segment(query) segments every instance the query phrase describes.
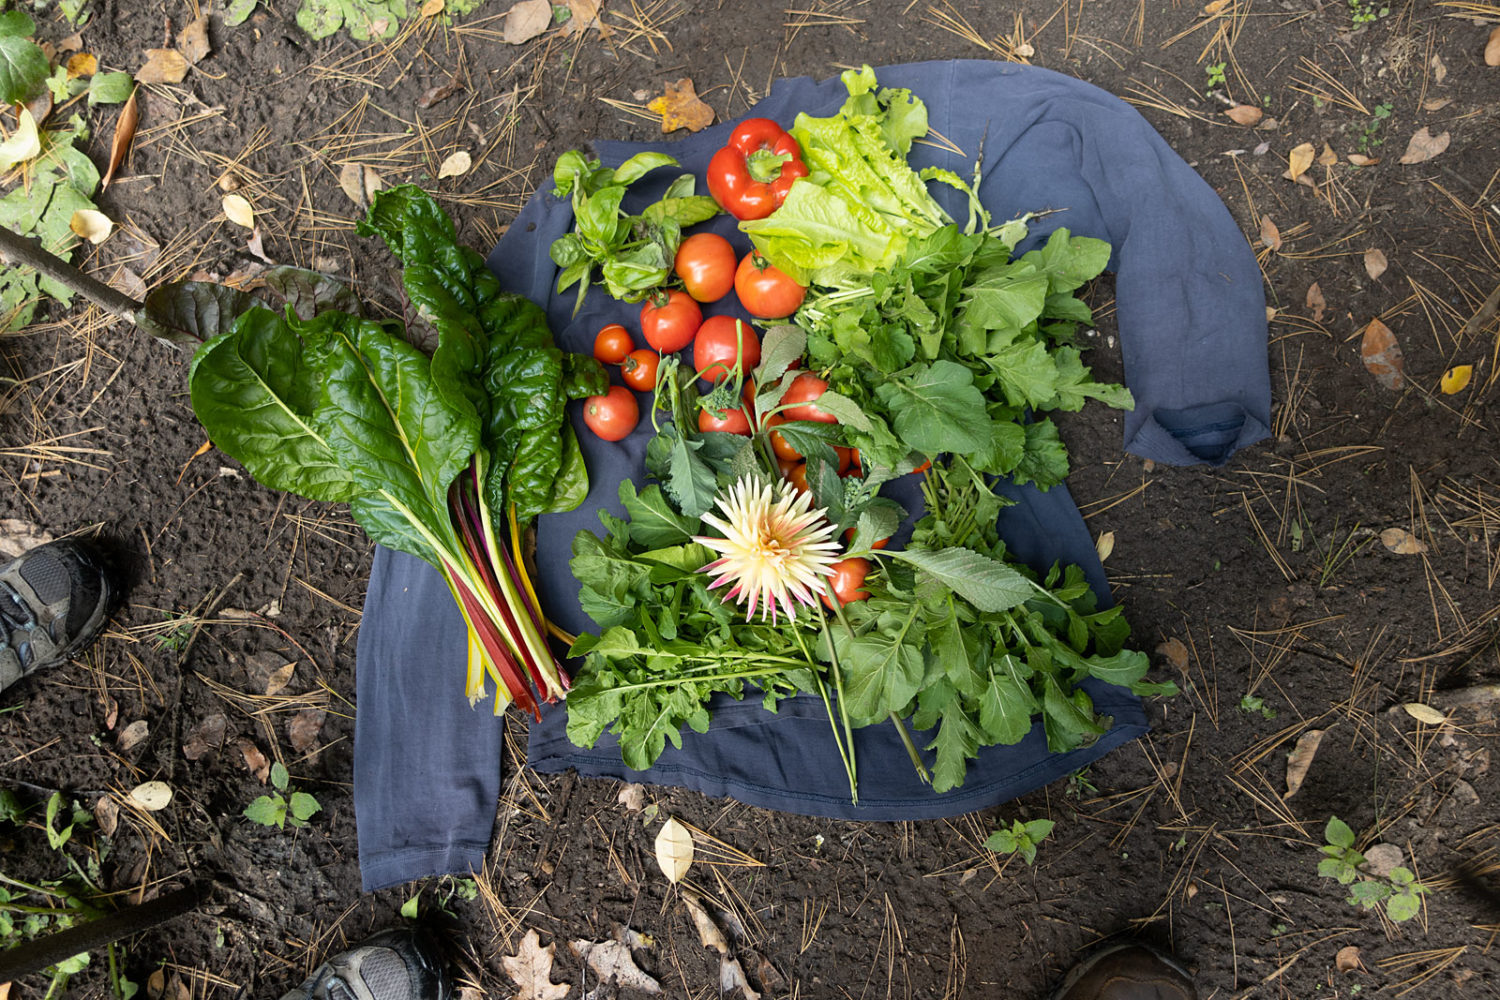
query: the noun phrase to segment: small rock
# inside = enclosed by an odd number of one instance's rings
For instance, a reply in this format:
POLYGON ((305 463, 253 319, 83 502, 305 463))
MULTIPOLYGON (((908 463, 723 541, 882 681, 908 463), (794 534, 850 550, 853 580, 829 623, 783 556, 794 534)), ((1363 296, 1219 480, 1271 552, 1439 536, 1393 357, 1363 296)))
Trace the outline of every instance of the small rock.
POLYGON ((1400 847, 1386 843, 1381 843, 1372 846, 1364 852, 1367 870, 1372 874, 1382 877, 1388 876, 1393 869, 1402 866, 1404 859, 1404 855, 1400 847))

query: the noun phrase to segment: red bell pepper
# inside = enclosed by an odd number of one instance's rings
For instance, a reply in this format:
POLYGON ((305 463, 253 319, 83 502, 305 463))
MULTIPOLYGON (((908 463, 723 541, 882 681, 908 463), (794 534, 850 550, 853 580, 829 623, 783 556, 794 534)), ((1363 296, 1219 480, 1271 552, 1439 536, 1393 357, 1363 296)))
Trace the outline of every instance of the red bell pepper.
POLYGON ((798 142, 771 119, 751 118, 740 123, 732 133, 725 147, 715 153, 708 166, 707 181, 710 194, 719 205, 740 220, 760 219, 769 215, 784 201, 793 181, 808 174, 798 142))

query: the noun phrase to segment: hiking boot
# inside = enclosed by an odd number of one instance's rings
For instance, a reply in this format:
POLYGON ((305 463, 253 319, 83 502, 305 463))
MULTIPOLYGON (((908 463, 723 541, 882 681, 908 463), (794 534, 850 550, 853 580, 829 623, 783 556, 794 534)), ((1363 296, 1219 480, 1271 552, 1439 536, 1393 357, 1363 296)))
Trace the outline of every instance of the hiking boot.
POLYGON ((303 984, 284 995, 281 1000, 448 1000, 450 989, 440 953, 425 935, 416 930, 401 928, 377 933, 360 944, 329 959, 317 968, 303 984))
POLYGON ((1138 944, 1121 944, 1101 951, 1072 969, 1055 995, 1053 1000, 1197 1000, 1198 994, 1188 974, 1170 958, 1146 946, 1138 944))
POLYGON ((38 670, 66 661, 90 643, 103 627, 117 590, 96 553, 84 544, 70 539, 38 545, 0 568, 0 690, 38 670))

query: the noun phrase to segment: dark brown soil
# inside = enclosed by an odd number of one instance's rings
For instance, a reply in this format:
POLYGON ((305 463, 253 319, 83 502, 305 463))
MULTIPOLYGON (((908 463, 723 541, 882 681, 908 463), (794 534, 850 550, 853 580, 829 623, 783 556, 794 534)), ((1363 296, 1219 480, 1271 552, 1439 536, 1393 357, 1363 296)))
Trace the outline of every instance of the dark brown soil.
MULTIPOLYGON (((1166 5, 817 0, 788 9, 744 1, 605 3, 610 38, 553 31, 520 47, 499 42, 501 0, 454 26, 421 26, 394 48, 309 39, 294 25, 295 0, 272 0, 241 27, 211 26, 212 54, 178 86, 149 88, 133 158, 99 204, 126 228, 85 261, 106 278, 126 267, 150 284, 202 270, 221 278, 255 265, 243 231, 223 221, 219 180, 228 173, 258 208, 266 257, 343 273, 369 298, 397 310, 390 259, 351 233, 358 210, 336 183, 349 160, 439 191, 470 245, 486 251, 563 151, 596 138, 655 139, 658 126, 632 109, 687 76, 724 121, 740 115, 778 76, 830 76, 853 64, 1003 56, 1024 40, 1035 64, 1075 75, 1131 100, 1221 195, 1262 257, 1270 304, 1276 437, 1220 468, 1153 468, 1120 452, 1119 420, 1093 407, 1064 424, 1077 469, 1069 483, 1095 534, 1114 539, 1106 567, 1141 644, 1185 691, 1150 708, 1156 731, 1073 778, 998 809, 946 822, 855 824, 781 815, 671 789, 646 789, 646 815, 617 804, 618 785, 518 769, 524 725, 510 718, 514 748, 482 898, 448 900, 465 976, 487 995, 513 995, 500 962, 531 928, 559 946, 555 976, 580 996, 595 983, 565 944, 630 928, 650 939, 635 954, 671 996, 714 996, 719 966, 651 856, 655 831, 670 812, 765 865, 701 868, 696 880, 744 923, 740 954, 753 983, 771 997, 1042 997, 1079 953, 1109 935, 1132 932, 1176 951, 1210 997, 1495 996, 1500 968, 1492 954, 1500 815, 1490 761, 1495 713, 1457 705, 1455 692, 1500 681, 1495 631, 1500 485, 1489 421, 1498 330, 1493 308, 1466 327, 1499 282, 1497 72, 1482 61, 1490 28, 1445 5, 1407 3, 1356 31, 1346 3, 1166 5), (1316 875, 1324 823, 1335 813, 1371 842, 1394 843, 1430 890, 1419 918, 1398 926, 1346 903, 1344 889, 1316 875), (1360 332, 1379 316, 1405 348, 1406 389, 1385 390, 1360 363, 1360 332), (980 847, 989 831, 1018 817, 1057 821, 1033 868, 980 847), (1286 757, 1302 733, 1326 732, 1301 792, 1286 799, 1286 757), (1309 170, 1313 188, 1283 178, 1290 149, 1305 141, 1340 158, 1309 170), (1420 127, 1452 135, 1448 149, 1424 164, 1395 162, 1420 127), (1271 127, 1244 129, 1222 115, 1229 102, 1263 107, 1271 127), (459 145, 475 155, 469 174, 436 182, 437 164, 459 145), (1410 530, 1428 551, 1398 555, 1376 536, 1387 528, 1410 530), (1443 395, 1438 379, 1454 364, 1476 365, 1468 389, 1443 395), (428 110, 416 101, 456 72, 465 89, 428 110), (1451 712, 1448 725, 1419 725, 1407 702, 1451 712), (1378 248, 1390 269, 1371 279, 1363 255, 1378 248), (1336 953, 1358 946, 1360 968, 1336 971, 1336 953), (1209 90, 1207 66, 1224 62, 1227 81, 1209 90), (1261 241, 1266 218, 1280 231, 1277 250, 1261 241), (1381 160, 1356 171, 1350 152, 1381 160)), ((224 882, 208 909, 129 942, 127 972, 141 984, 158 967, 195 997, 277 996, 329 951, 387 925, 417 887, 360 895, 350 789, 354 645, 371 548, 345 511, 269 492, 206 444, 185 398, 186 356, 79 309, 0 340, 0 465, 10 496, 0 511, 54 533, 99 535, 131 577, 129 597, 104 638, 80 660, 0 696, 0 781, 32 803, 58 789, 90 810, 152 778, 174 788, 172 805, 150 816, 124 805, 112 836, 80 829, 65 853, 100 858, 102 886, 126 899, 203 873, 224 882), (246 767, 245 744, 285 765, 324 808, 304 830, 265 829, 241 816, 263 787, 246 767), (228 721, 223 746, 188 760, 183 746, 215 714, 228 721), (280 697, 259 699, 268 671, 292 661, 296 672, 280 697), (321 722, 311 749, 294 749, 289 726, 299 725, 321 722), (127 749, 123 733, 139 719, 150 733, 127 749)), ((106 67, 133 70, 192 14, 188 5, 99 2, 82 37, 106 67)), ((0 872, 32 881, 67 874, 35 822, 0 844, 0 872)), ((1118 378, 1106 285, 1097 367, 1118 378)), ((106 160, 114 111, 95 109, 90 154, 106 160)), ((108 995, 101 956, 69 992, 108 995)), ((71 32, 44 8, 41 34, 55 40, 71 32)), ((431 885, 420 905, 433 912, 454 887, 431 885)))

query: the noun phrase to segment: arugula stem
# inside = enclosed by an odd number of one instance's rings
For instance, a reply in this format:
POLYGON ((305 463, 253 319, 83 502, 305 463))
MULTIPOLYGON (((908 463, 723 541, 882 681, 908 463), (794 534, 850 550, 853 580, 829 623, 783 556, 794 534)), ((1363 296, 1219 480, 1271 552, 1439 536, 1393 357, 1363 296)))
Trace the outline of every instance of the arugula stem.
POLYGON ((893 710, 889 717, 897 731, 920 780, 924 784, 931 784, 931 777, 923 761, 902 720, 893 710))
MULTIPOLYGON (((851 802, 857 805, 858 799, 857 783, 851 745, 846 749, 845 742, 841 737, 827 689, 819 672, 815 670, 813 676, 818 689, 818 693, 824 705, 833 739, 842 761, 850 784, 851 802)), ((811 663, 812 657, 803 640, 802 632, 798 630, 793 635, 796 642, 811 663)))
MULTIPOLYGON (((842 672, 832 635, 821 602, 815 606, 818 612, 821 630, 827 644, 838 704, 840 720, 849 750, 849 755, 846 766, 851 782, 851 789, 857 802, 857 766, 852 735, 853 729, 848 715, 842 680, 842 672)), ((840 602, 835 594, 832 603, 837 617, 852 637, 854 632, 843 615, 840 602)))

